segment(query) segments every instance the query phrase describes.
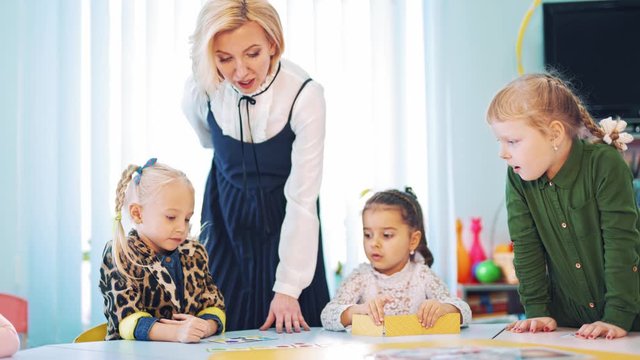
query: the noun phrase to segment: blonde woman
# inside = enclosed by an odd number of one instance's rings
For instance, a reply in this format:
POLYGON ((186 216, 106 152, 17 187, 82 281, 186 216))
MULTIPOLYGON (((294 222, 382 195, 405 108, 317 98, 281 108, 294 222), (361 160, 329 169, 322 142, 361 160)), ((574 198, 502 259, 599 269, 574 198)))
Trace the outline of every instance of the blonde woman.
POLYGON ((192 46, 193 76, 187 81, 182 108, 204 147, 213 149, 213 159, 204 197, 202 215, 203 232, 201 238, 209 252, 211 272, 225 295, 228 307, 228 330, 234 330, 276 327, 277 331, 297 332, 310 326, 320 326, 320 312, 329 299, 324 269, 317 204, 322 173, 325 126, 325 104, 322 86, 313 80, 303 69, 281 57, 284 47, 283 33, 278 13, 266 0, 212 0, 205 3, 198 18, 192 46))

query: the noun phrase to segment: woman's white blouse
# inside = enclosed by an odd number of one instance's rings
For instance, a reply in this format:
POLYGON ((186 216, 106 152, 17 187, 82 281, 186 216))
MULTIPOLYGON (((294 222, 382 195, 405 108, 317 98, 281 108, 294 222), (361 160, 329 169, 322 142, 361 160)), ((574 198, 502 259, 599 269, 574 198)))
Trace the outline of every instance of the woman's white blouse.
MULTIPOLYGON (((311 283, 315 271, 318 247, 319 223, 316 204, 320 189, 322 172, 325 130, 325 102, 322 85, 312 80, 302 91, 296 101, 291 118, 291 127, 296 136, 292 146, 291 160, 292 164, 291 172, 285 184, 284 193, 287 201, 286 212, 281 231, 279 249, 280 262, 276 271, 276 280, 272 290, 297 298, 303 289, 311 283)), ((245 142, 263 142, 277 135, 286 125, 291 107, 301 85, 309 76, 304 70, 289 61, 280 60, 281 68, 266 91, 255 96, 256 105, 249 105, 249 113, 247 117, 245 102, 241 106, 245 142)), ((240 140, 240 130, 238 108, 238 101, 242 95, 226 80, 209 97, 198 88, 192 77, 186 82, 182 104, 183 111, 196 132, 202 145, 208 148, 213 147, 210 131, 207 121, 208 110, 207 101, 211 98, 211 109, 218 124, 225 135, 240 140)))
POLYGON ((467 326, 471 318, 471 311, 467 303, 456 297, 452 297, 442 280, 426 265, 409 261, 401 271, 391 275, 386 275, 378 272, 369 263, 364 263, 354 270, 341 285, 336 295, 324 308, 321 315, 322 324, 325 329, 339 331, 345 329, 340 320, 342 313, 351 306, 365 303, 380 295, 389 295, 393 300, 385 305, 384 309, 386 315, 399 315, 416 314, 421 303, 428 299, 436 299, 441 302, 451 304, 459 309, 462 317, 462 326, 467 326))

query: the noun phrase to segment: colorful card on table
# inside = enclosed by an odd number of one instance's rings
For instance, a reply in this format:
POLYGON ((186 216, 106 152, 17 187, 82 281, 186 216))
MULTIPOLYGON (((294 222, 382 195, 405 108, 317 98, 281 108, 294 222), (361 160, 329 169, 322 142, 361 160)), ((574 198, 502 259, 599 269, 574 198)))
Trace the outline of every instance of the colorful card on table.
POLYGON ((215 339, 209 341, 211 342, 223 344, 237 344, 255 342, 272 340, 276 340, 278 338, 274 338, 258 335, 253 336, 243 336, 227 338, 215 339))
MULTIPOLYGON (((323 348, 329 346, 328 344, 307 343, 301 342, 294 343, 284 344, 263 346, 241 347, 231 347, 211 348, 207 348, 207 352, 214 353, 220 352, 237 351, 242 351, 265 350, 283 349, 306 348, 323 348)), ((250 340, 245 342, 251 342, 250 340)))
POLYGON ((405 315, 387 315, 384 319, 384 324, 380 326, 376 325, 368 315, 354 315, 352 323, 352 334, 366 336, 398 336, 421 335, 444 334, 456 334, 460 333, 460 314, 455 313, 445 314, 445 315, 438 319, 433 327, 429 328, 424 328, 420 323, 415 314, 405 315))
POLYGON ((451 347, 445 348, 439 347, 404 349, 388 349, 377 352, 368 356, 366 360, 391 360, 442 359, 480 360, 485 359, 513 359, 578 360, 588 359, 591 357, 576 353, 546 348, 526 348, 520 349, 516 348, 486 347, 470 346, 472 347, 451 347))

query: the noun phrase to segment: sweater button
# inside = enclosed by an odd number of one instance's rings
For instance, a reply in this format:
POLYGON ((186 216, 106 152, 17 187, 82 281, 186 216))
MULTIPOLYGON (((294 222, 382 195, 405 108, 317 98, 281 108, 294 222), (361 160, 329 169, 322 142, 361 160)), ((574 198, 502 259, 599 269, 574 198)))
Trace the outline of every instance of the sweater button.
POLYGON ((581 264, 580 263, 576 263, 575 266, 578 270, 579 269, 581 268, 581 264))
POLYGON ((567 228, 567 224, 564 222, 562 223, 561 224, 562 229, 563 228, 567 228))
POLYGON ((592 302, 591 302, 588 304, 590 308, 595 308, 595 304, 592 302))
POLYGON ((638 272, 638 266, 634 265, 632 268, 633 273, 634 272, 638 272))

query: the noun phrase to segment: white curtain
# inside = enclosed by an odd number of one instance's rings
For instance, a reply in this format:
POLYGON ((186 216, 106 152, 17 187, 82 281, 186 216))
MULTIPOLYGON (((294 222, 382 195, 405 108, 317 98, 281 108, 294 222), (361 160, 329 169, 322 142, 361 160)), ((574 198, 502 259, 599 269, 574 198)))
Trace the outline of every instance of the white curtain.
POLYGON ((366 260, 362 247, 362 227, 360 213, 363 204, 360 194, 366 189, 379 190, 412 186, 427 211, 427 162, 423 9, 421 1, 361 0, 282 0, 273 2, 282 18, 287 46, 285 56, 301 64, 318 81, 324 86, 327 103, 327 131, 322 192, 320 200, 326 262, 330 286, 333 290, 333 273, 339 260, 344 265, 343 274, 347 275, 358 263, 366 260))
POLYGON ((3 259, 0 291, 23 296, 29 300, 29 346, 71 339, 81 330, 80 311, 80 265, 82 260, 80 222, 81 212, 79 187, 83 174, 80 168, 80 130, 82 126, 79 103, 80 91, 80 0, 40 1, 0 2, 2 58, 1 65, 2 130, 0 134, 3 145, 1 187, 2 211, 0 216, 3 232, 1 239, 3 259))
MULTIPOLYGON (((30 345, 71 341, 83 327, 104 322, 101 296, 98 289, 99 269, 104 244, 110 239, 115 186, 122 170, 129 163, 143 164, 150 156, 185 171, 196 187, 196 212, 199 216, 204 185, 210 165, 210 152, 201 148, 194 133, 181 113, 180 104, 183 83, 190 70, 188 35, 193 31, 202 0, 26 0, 0 3, 3 49, 1 75, 2 130, 0 134, 2 168, 9 174, 1 178, 0 194, 5 203, 0 222, 11 240, 3 239, 2 244, 14 257, 0 268, 16 276, 0 275, 0 291, 16 293, 30 299, 30 345), (82 264, 83 251, 87 252, 89 261, 82 264)), ((345 274, 365 259, 362 251, 360 213, 362 191, 413 186, 428 216, 441 205, 427 195, 434 185, 427 182, 427 165, 437 154, 428 157, 424 14, 423 1, 371 0, 273 0, 285 27, 286 57, 301 65, 324 87, 327 104, 327 132, 321 204, 325 257, 330 285, 338 261, 346 265, 345 274)), ((430 244, 436 258, 436 270, 448 279, 455 279, 455 265, 441 259, 449 256, 447 229, 428 229, 430 244)), ((435 214, 438 226, 448 226, 449 217, 435 214)))
POLYGON ((454 295, 457 291, 457 266, 455 230, 455 217, 453 185, 453 158, 451 146, 453 134, 450 111, 452 104, 451 98, 450 75, 455 69, 443 63, 444 56, 452 45, 448 43, 448 39, 444 37, 442 15, 447 4, 440 0, 424 0, 424 7, 425 61, 427 84, 426 96, 427 110, 427 143, 428 147, 426 164, 428 173, 428 203, 424 204, 428 209, 427 216, 429 247, 435 258, 433 269, 449 286, 450 290, 454 295))
MULTIPOLYGON (((91 109, 90 154, 88 164, 91 174, 90 190, 91 206, 85 227, 91 240, 90 253, 90 289, 83 299, 91 299, 84 309, 90 308, 89 324, 104 322, 102 298, 97 286, 99 279, 98 271, 104 245, 110 239, 115 189, 122 170, 129 164, 143 164, 150 156, 185 171, 192 181, 197 191, 196 202, 199 209, 210 158, 209 152, 201 148, 193 132, 181 113, 180 103, 184 81, 190 71, 188 38, 193 29, 201 1, 165 1, 93 0, 84 4, 90 8, 90 57, 87 62, 90 68, 91 109)), ((200 221, 197 213, 193 218, 195 225, 200 221)))

